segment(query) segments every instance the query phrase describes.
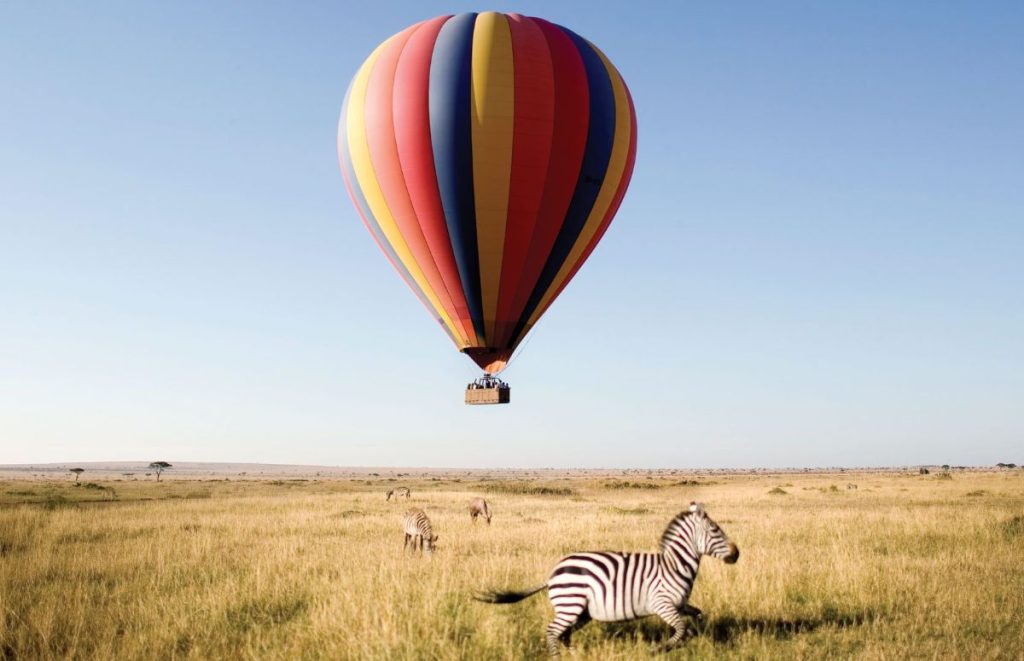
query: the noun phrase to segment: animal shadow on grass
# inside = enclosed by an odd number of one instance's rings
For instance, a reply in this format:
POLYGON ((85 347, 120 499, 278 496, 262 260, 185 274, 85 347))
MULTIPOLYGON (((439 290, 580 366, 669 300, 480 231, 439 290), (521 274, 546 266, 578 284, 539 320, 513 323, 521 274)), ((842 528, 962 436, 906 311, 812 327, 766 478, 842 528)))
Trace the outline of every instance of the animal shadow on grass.
MULTIPOLYGON (((748 632, 781 640, 788 639, 796 635, 812 632, 823 627, 847 628, 862 625, 874 619, 872 611, 858 611, 846 613, 827 611, 819 617, 799 618, 739 618, 728 616, 710 619, 694 627, 691 623, 691 632, 696 632, 697 637, 707 637, 717 644, 728 644, 736 637, 748 632)), ((604 624, 606 634, 613 639, 641 639, 651 642, 662 642, 671 636, 672 630, 656 617, 624 622, 604 624)))

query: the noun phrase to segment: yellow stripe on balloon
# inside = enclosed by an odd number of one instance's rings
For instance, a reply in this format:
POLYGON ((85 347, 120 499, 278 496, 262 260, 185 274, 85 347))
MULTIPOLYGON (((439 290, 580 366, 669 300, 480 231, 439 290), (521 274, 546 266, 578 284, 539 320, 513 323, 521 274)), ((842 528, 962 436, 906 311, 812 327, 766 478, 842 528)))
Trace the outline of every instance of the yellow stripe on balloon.
POLYGON ((629 106, 629 102, 624 83, 614 67, 601 51, 588 42, 590 46, 601 59, 608 73, 613 89, 615 105, 615 132, 609 162, 601 188, 589 215, 569 254, 536 308, 530 317, 520 338, 525 335, 547 308, 552 298, 559 290, 582 256, 584 252, 603 222, 618 189, 628 160, 631 133, 633 129, 629 106))
POLYGON ((485 12, 478 15, 474 26, 472 52, 471 118, 473 166, 473 181, 485 340, 488 344, 495 341, 495 327, 506 229, 513 143, 514 115, 514 81, 511 33, 506 16, 492 12, 485 12))
POLYGON ((346 119, 349 151, 353 170, 358 181, 358 185, 375 220, 397 256, 429 301, 435 312, 456 340, 460 349, 470 345, 466 339, 461 327, 453 322, 433 290, 411 253, 386 202, 372 165, 365 129, 365 99, 371 71, 380 53, 400 35, 396 35, 376 48, 363 64, 352 83, 348 115, 346 119))

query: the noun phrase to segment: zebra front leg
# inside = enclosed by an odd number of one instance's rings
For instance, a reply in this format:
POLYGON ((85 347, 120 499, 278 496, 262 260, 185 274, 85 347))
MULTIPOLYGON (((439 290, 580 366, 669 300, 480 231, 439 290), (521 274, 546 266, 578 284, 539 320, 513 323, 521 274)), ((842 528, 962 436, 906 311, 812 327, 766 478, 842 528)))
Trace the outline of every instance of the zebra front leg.
POLYGON ((407 553, 410 541, 411 536, 409 533, 405 533, 405 536, 403 549, 403 553, 407 553))
POLYGON ((586 603, 581 604, 569 604, 557 607, 554 619, 548 626, 546 632, 546 640, 548 652, 552 656, 558 656, 560 652, 561 643, 571 650, 571 636, 573 631, 581 627, 589 621, 589 614, 585 613, 586 603))
POLYGON ((674 632, 672 636, 660 647, 661 651, 669 651, 678 645, 690 636, 690 631, 678 610, 672 605, 665 605, 657 607, 654 612, 667 624, 673 628, 674 632))
POLYGON ((702 621, 703 617, 702 610, 688 603, 685 603, 679 607, 678 612, 683 616, 688 616, 693 618, 698 621, 702 621))

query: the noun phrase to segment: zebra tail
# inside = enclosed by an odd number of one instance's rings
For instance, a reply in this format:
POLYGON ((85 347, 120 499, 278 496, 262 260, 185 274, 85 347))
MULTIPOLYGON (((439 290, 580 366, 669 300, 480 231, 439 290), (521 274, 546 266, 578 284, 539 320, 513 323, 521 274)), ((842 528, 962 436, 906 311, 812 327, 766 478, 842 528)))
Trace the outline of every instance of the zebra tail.
POLYGON ((547 588, 547 582, 540 585, 523 591, 494 591, 480 592, 473 596, 475 600, 487 603, 500 604, 516 603, 533 595, 547 588))

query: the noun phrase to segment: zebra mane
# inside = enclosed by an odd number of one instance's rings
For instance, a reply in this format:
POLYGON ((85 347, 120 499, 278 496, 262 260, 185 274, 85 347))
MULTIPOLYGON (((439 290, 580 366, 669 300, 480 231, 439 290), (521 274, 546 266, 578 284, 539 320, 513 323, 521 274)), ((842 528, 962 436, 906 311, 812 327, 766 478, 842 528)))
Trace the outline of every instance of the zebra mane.
POLYGON ((671 539, 679 534, 682 525, 685 520, 695 512, 687 510, 676 515, 668 525, 662 534, 659 546, 663 553, 668 549, 668 544, 671 539))

